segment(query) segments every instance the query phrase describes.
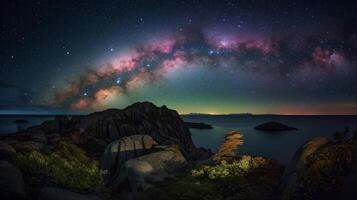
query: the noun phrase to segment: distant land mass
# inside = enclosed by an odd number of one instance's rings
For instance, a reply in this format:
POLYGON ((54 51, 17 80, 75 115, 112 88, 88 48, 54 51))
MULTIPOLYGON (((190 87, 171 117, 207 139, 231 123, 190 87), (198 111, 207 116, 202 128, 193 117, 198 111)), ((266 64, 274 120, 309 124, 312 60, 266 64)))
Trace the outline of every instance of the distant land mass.
POLYGON ((207 113, 189 113, 187 114, 180 114, 183 115, 255 115, 251 113, 231 113, 225 114, 207 113))

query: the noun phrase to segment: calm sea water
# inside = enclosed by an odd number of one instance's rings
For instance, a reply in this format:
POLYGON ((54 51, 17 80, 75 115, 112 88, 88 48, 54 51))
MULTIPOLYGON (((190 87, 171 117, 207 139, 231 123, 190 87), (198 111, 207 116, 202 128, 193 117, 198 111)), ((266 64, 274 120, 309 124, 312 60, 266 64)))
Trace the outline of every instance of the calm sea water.
POLYGON ((335 131, 342 131, 347 126, 353 131, 357 131, 357 116, 294 116, 264 115, 220 116, 207 116, 191 115, 189 116, 183 116, 184 120, 194 122, 202 122, 210 124, 214 126, 214 129, 206 130, 197 130, 191 129, 192 136, 195 146, 209 148, 214 151, 215 151, 223 141, 225 133, 234 130, 243 134, 244 141, 244 145, 238 150, 238 154, 246 154, 264 156, 278 160, 283 164, 285 164, 290 160, 297 149, 308 139, 317 136, 327 136, 331 138, 335 131), (272 132, 257 131, 253 128, 255 126, 269 121, 276 121, 300 129, 296 131, 272 132))
POLYGON ((0 134, 4 134, 13 133, 17 131, 17 126, 19 126, 15 123, 13 122, 16 120, 23 119, 28 121, 30 123, 28 123, 23 126, 28 127, 38 125, 47 120, 55 119, 54 118, 54 116, 40 116, 22 115, 23 116, 17 115, 0 115, 0 134))
MULTIPOLYGON (((285 164, 289 161, 299 146, 300 146, 307 140, 312 137, 324 135, 332 138, 333 132, 343 130, 347 125, 353 131, 357 131, 357 116, 288 116, 268 115, 264 116, 254 115, 241 115, 213 116, 192 115, 188 116, 182 116, 185 121, 196 122, 202 122, 210 124, 215 128, 208 130, 203 130, 191 129, 192 138, 196 146, 208 148, 215 151, 223 141, 225 133, 234 130, 243 134, 244 138, 244 145, 238 151, 239 154, 247 154, 265 156, 275 159, 285 164), (273 132, 255 131, 254 126, 270 121, 277 121, 300 129, 296 131, 273 132)), ((12 133, 17 130, 17 125, 13 122, 18 119, 24 119, 29 121, 28 126, 38 125, 46 120, 53 119, 53 116, 0 116, 0 134, 12 133)))

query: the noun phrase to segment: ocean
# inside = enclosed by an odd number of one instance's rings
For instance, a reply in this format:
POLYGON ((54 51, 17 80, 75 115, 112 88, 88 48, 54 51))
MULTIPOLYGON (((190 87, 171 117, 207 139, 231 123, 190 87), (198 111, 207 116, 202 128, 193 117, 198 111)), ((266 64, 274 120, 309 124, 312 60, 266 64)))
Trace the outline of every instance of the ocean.
POLYGON ((326 136, 332 139, 333 135, 336 131, 343 131, 345 127, 349 127, 351 131, 349 132, 357 131, 357 116, 294 116, 272 115, 189 115, 183 117, 185 121, 196 122, 202 122, 210 124, 215 128, 206 130, 191 129, 192 138, 196 146, 208 148, 215 151, 224 140, 224 135, 229 131, 238 131, 243 135, 244 143, 238 150, 238 154, 242 155, 246 154, 260 156, 265 156, 276 160, 283 164, 287 164, 291 159, 298 148, 310 138, 318 136, 326 136), (270 121, 277 121, 299 129, 292 131, 272 132, 258 131, 254 129, 255 126, 270 121))
MULTIPOLYGON (((310 138, 318 136, 326 136, 332 138, 335 131, 342 131, 348 126, 352 132, 357 130, 357 116, 293 116, 271 115, 185 115, 181 117, 186 121, 193 122, 203 122, 211 125, 215 128, 205 130, 191 129, 192 139, 197 147, 202 147, 211 149, 212 151, 216 151, 220 144, 223 142, 225 133, 232 130, 237 131, 243 134, 244 141, 244 145, 238 149, 238 154, 242 155, 246 154, 269 157, 279 161, 280 163, 285 164, 290 160, 297 149, 306 141, 310 138), (277 121, 299 129, 295 131, 271 132, 257 131, 253 127, 268 121, 277 121)), ((0 134, 4 134, 16 132, 18 126, 13 122, 18 119, 24 119, 28 121, 27 127, 40 124, 46 120, 53 119, 53 116, 10 116, 0 115, 0 134)))

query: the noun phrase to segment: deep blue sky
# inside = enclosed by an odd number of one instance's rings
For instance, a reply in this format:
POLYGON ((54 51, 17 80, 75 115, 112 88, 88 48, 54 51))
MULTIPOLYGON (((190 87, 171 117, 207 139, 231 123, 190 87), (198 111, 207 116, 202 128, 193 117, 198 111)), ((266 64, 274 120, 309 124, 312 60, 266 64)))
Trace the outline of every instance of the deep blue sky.
POLYGON ((357 114, 357 29, 357 5, 347 1, 173 1, 19 1, 9 1, 0 2, 1 19, 0 36, 0 113, 81 113, 113 107, 122 107, 137 101, 151 101, 159 105, 165 104, 181 113, 197 112, 210 113, 237 113, 241 112, 295 114, 357 114))

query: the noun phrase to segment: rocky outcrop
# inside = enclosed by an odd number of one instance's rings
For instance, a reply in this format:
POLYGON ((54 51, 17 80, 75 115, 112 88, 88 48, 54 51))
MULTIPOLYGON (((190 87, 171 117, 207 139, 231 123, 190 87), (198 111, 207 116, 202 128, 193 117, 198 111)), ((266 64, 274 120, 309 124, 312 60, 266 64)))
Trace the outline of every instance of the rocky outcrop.
POLYGON ((157 144, 149 135, 131 135, 133 136, 124 137, 118 140, 111 143, 107 146, 101 159, 101 167, 104 172, 109 183, 110 183, 119 176, 119 174, 124 164, 127 160, 141 156, 146 154, 152 151, 153 146, 157 144))
POLYGON ((80 133, 81 137, 92 134, 96 141, 100 141, 105 144, 126 136, 141 134, 150 135, 154 140, 163 145, 178 144, 182 150, 184 155, 191 160, 198 160, 207 158, 211 156, 211 152, 202 148, 196 148, 191 138, 191 134, 186 126, 184 122, 176 111, 168 109, 166 106, 158 107, 151 103, 148 102, 136 103, 122 110, 116 109, 111 109, 100 112, 93 113, 89 115, 73 117, 70 123, 71 124, 76 126, 80 133))
POLYGON ((282 192, 282 199, 292 199, 295 194, 300 182, 299 178, 300 180, 301 175, 304 171, 306 166, 307 158, 314 153, 319 149, 324 146, 330 143, 329 139, 325 137, 316 137, 309 140, 298 149, 293 158, 289 163, 283 174, 280 187, 280 191, 282 192))
POLYGON ((75 193, 71 191, 59 188, 51 187, 44 187, 40 192, 38 200, 100 200, 100 198, 96 196, 92 195, 86 195, 75 193))
POLYGON ((258 130, 267 131, 282 131, 297 130, 297 128, 291 127, 281 123, 277 122, 269 122, 262 124, 254 127, 254 129, 258 130))
POLYGON ((24 183, 22 175, 19 169, 10 163, 6 161, 2 160, 0 160, 0 199, 2 200, 25 199, 24 183))
POLYGON ((64 116, 56 116, 54 120, 49 120, 44 122, 40 125, 31 127, 17 134, 16 139, 14 135, 1 138, 14 139, 18 142, 28 142, 27 146, 32 146, 37 149, 41 149, 46 145, 55 145, 58 141, 58 136, 70 135, 74 141, 87 151, 90 156, 96 158, 100 157, 107 145, 112 142, 126 136, 137 135, 150 135, 158 144, 165 145, 178 144, 186 158, 193 161, 205 159, 211 156, 212 152, 203 148, 196 148, 193 143, 189 129, 176 111, 169 109, 166 106, 158 107, 151 103, 146 102, 136 103, 124 109, 109 109, 101 112, 97 112, 83 116, 72 116, 71 118, 64 116))
POLYGON ((182 154, 177 145, 173 145, 168 147, 161 147, 164 149, 159 151, 142 156, 126 161, 122 170, 118 178, 115 182, 114 187, 118 187, 120 185, 125 183, 129 183, 131 191, 135 193, 143 191, 150 187, 155 183, 162 181, 166 178, 172 177, 179 169, 183 167, 186 162, 185 158, 182 154))
POLYGON ((211 125, 203 123, 191 122, 185 122, 185 124, 188 128, 193 129, 213 129, 213 127, 211 125))

